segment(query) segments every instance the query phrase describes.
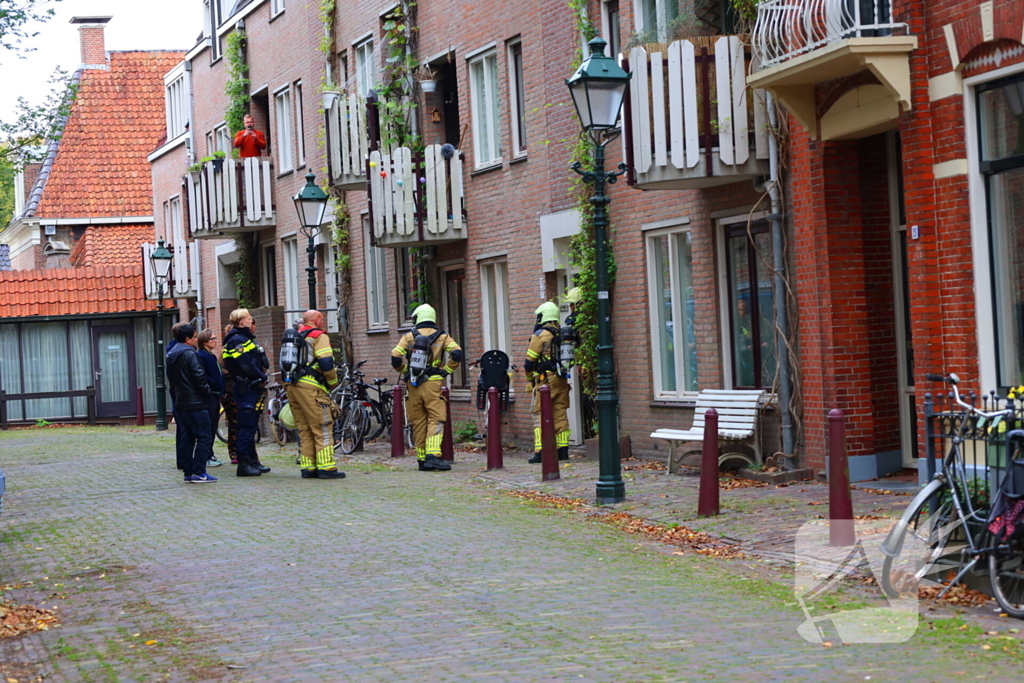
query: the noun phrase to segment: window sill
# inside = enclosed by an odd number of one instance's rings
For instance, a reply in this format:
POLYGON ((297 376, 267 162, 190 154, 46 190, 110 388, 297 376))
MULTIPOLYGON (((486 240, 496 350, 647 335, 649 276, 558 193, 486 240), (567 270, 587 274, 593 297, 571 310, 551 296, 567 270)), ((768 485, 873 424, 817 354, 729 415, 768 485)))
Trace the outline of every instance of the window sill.
POLYGON ((528 160, 528 156, 525 152, 523 154, 514 158, 509 161, 509 166, 520 164, 525 162, 528 160))
POLYGON ((268 23, 270 23, 285 13, 286 9, 287 8, 282 8, 277 12, 271 15, 268 21, 268 23))
POLYGON ((685 399, 675 399, 671 400, 665 399, 657 399, 650 402, 648 406, 654 408, 673 409, 694 409, 696 406, 696 399, 685 399))
POLYGON ((364 332, 368 335, 385 335, 390 333, 390 328, 372 328, 368 329, 364 332))
POLYGON ((285 177, 290 176, 294 173, 294 170, 290 170, 279 173, 275 178, 280 179, 285 177))
POLYGON ((471 172, 469 177, 474 177, 495 171, 501 169, 503 166, 502 160, 498 160, 498 161, 478 168, 471 172))
POLYGON ((210 65, 212 67, 222 61, 224 58, 222 53, 221 55, 211 60, 210 65))

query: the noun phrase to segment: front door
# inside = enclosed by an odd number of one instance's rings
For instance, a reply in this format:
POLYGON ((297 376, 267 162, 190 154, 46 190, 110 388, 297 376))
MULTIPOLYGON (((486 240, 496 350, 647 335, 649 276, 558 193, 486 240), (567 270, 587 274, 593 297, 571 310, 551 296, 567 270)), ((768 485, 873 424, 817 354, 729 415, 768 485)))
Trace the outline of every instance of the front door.
MULTIPOLYGON (((591 437, 589 426, 585 423, 583 410, 584 396, 582 389, 582 381, 580 377, 578 368, 573 368, 570 389, 570 406, 567 415, 571 429, 570 445, 577 446, 582 446, 585 438, 591 437)), ((574 281, 576 269, 571 266, 565 269, 556 270, 557 292, 557 300, 560 305, 561 318, 563 322, 571 313, 569 304, 565 302, 565 294, 575 286, 574 281)), ((567 253, 569 239, 564 239, 564 246, 567 253)), ((555 240, 557 244, 563 240, 555 240)))
POLYGON ((97 417, 117 417, 135 414, 135 395, 136 379, 133 329, 131 325, 92 327, 94 377, 95 381, 97 413, 97 417))
MULTIPOLYGON (((445 294, 443 311, 444 319, 442 323, 445 331, 449 333, 459 345, 465 347, 465 307, 464 294, 465 272, 464 268, 456 268, 444 271, 445 294)), ((464 354, 463 361, 452 375, 450 384, 451 388, 463 388, 468 386, 468 360, 464 354)))

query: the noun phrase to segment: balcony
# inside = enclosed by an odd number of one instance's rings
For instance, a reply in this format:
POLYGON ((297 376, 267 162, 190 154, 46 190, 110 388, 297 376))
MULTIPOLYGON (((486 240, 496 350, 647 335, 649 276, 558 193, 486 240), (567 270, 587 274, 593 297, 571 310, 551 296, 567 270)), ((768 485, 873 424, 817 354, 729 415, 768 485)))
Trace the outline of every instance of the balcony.
MULTIPOLYGON (((166 245, 173 255, 169 279, 163 288, 163 295, 168 298, 193 299, 197 297, 196 285, 199 278, 198 257, 199 250, 195 247, 195 243, 177 239, 174 243, 166 245)), ((157 296, 157 290, 151 257, 153 251, 157 249, 157 244, 143 243, 142 250, 144 285, 146 299, 156 300, 157 296)))
POLYGON ((467 226, 462 183, 462 155, 450 145, 428 145, 422 157, 415 156, 408 147, 400 147, 390 154, 375 150, 369 153, 369 177, 367 181, 370 202, 371 244, 382 247, 417 247, 443 244, 467 239, 467 226))
POLYGON ((244 159, 223 159, 220 164, 215 161, 205 163, 201 171, 190 171, 186 179, 189 207, 189 228, 193 239, 221 238, 228 234, 259 231, 276 225, 273 202, 273 167, 269 157, 252 157, 244 159))
POLYGON ((762 68, 747 79, 751 86, 771 91, 814 138, 820 133, 822 140, 863 138, 895 127, 900 113, 911 109, 909 53, 917 47, 917 36, 907 35, 907 24, 894 21, 890 0, 761 0, 752 38, 755 56, 762 68), (819 117, 815 88, 820 84, 864 72, 872 74, 871 82, 863 82, 847 92, 819 117))
POLYGON ((645 190, 697 189, 732 183, 765 175, 768 171, 768 132, 763 97, 747 88, 747 74, 750 55, 737 36, 725 36, 714 39, 679 40, 666 46, 654 45, 635 47, 630 52, 627 67, 633 71, 625 106, 624 136, 630 184, 645 190))
POLYGON ((323 103, 325 122, 328 170, 331 184, 336 190, 354 190, 365 191, 367 187, 365 165, 368 152, 369 137, 367 132, 366 111, 366 103, 363 98, 353 94, 326 92, 323 97, 323 103))

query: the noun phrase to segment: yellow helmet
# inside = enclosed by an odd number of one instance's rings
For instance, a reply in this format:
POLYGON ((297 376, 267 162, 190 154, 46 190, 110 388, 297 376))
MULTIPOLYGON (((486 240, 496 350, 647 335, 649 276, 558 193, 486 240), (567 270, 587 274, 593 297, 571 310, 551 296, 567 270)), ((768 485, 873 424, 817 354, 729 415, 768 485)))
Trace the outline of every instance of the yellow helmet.
POLYGON ((567 291, 564 297, 564 302, 571 304, 578 304, 582 297, 579 287, 573 287, 567 291))
POLYGON ((434 308, 428 304, 422 304, 413 311, 413 316, 414 324, 419 324, 425 322, 437 322, 437 316, 434 308))
POLYGON ((278 414, 278 418, 285 427, 290 430, 294 430, 296 427, 290 403, 286 403, 281 409, 278 414))
POLYGON ((549 301, 544 303, 536 309, 535 313, 537 316, 537 324, 543 324, 550 321, 558 322, 560 313, 558 305, 549 301))

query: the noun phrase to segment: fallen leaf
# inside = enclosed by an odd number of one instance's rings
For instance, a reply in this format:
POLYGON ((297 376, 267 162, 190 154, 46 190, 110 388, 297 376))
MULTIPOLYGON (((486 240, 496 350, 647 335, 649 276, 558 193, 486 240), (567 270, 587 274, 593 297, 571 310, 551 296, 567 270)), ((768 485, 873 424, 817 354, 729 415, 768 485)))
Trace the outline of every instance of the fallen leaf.
POLYGON ((829 648, 827 647, 832 647, 833 643, 829 641, 825 641, 824 643, 823 641, 823 646, 829 648))
POLYGON ((153 645, 157 644, 158 641, 154 640, 149 640, 144 642, 145 645, 153 645))

